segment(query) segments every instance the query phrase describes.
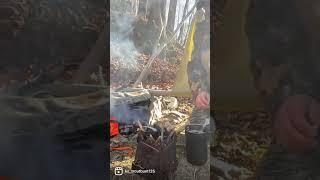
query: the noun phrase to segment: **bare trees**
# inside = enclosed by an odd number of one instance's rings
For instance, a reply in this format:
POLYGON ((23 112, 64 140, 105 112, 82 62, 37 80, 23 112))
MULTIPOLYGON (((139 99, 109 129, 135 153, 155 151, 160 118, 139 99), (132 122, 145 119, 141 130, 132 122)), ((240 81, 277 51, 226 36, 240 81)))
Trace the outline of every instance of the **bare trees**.
POLYGON ((175 15, 176 17, 177 1, 179 0, 170 0, 169 11, 168 15, 167 28, 167 32, 172 33, 174 31, 174 27, 176 19, 175 15))
MULTIPOLYGON (((186 2, 183 10, 183 14, 182 18, 185 17, 188 9, 189 4, 189 0, 186 0, 186 2)), ((181 42, 182 40, 184 30, 185 26, 183 25, 180 29, 179 38, 178 36, 178 41, 181 42)))

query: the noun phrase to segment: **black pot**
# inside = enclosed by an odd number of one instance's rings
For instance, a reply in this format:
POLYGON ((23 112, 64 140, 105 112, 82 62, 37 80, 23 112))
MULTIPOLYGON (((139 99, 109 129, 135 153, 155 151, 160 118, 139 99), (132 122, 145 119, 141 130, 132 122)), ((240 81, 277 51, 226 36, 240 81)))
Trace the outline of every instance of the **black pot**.
POLYGON ((199 166, 203 165, 207 162, 208 156, 208 133, 204 131, 202 125, 188 125, 185 130, 186 134, 186 155, 187 161, 193 165, 195 165, 199 166))

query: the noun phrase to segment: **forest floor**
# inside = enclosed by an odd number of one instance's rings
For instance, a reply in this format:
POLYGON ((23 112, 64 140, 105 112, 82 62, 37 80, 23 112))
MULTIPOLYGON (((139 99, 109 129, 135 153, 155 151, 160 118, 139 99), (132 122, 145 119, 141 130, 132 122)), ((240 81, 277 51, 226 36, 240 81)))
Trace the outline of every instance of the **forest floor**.
MULTIPOLYGON (((211 146, 211 159, 216 159, 220 160, 230 167, 236 167, 231 170, 221 170, 220 167, 211 167, 211 174, 218 179, 249 179, 253 178, 255 172, 258 164, 266 151, 271 140, 271 132, 270 134, 271 124, 269 118, 265 112, 254 112, 242 113, 232 112, 225 114, 220 114, 217 111, 217 117, 215 117, 217 129, 216 133, 215 146, 211 146)), ((143 83, 143 87, 147 89, 169 89, 173 87, 176 72, 177 72, 179 64, 179 58, 181 59, 181 53, 178 53, 177 57, 178 61, 171 63, 166 60, 158 58, 152 66, 150 70, 151 72, 143 83)), ((124 85, 128 86, 135 81, 150 58, 148 55, 141 54, 137 56, 137 64, 134 68, 129 67, 118 59, 112 59, 110 63, 111 79, 111 87, 114 88, 120 87, 124 85)), ((185 98, 183 99, 179 99, 179 110, 188 115, 192 113, 193 105, 191 99, 185 98)), ((177 157, 185 156, 183 149, 184 140, 178 140, 181 142, 177 142, 177 157), (182 149, 180 148, 182 144, 182 149)), ((177 171, 180 175, 185 175, 186 171, 177 171)), ((134 159, 132 159, 127 161, 129 166, 134 159)), ((182 130, 181 134, 181 138, 184 138, 182 130)), ((113 162, 115 166, 120 165, 113 162)), ((185 162, 182 158, 180 162, 185 162)))

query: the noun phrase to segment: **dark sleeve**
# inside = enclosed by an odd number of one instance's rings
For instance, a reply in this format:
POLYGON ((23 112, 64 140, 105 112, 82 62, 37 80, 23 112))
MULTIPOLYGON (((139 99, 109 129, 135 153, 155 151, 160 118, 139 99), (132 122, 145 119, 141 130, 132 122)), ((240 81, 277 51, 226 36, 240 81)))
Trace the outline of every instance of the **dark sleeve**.
POLYGON ((286 97, 296 94, 303 94, 315 97, 319 96, 319 88, 317 87, 319 74, 316 72, 319 68, 314 59, 320 56, 315 56, 313 44, 300 20, 293 1, 285 1, 270 0, 266 1, 260 0, 252 0, 247 16, 246 31, 248 35, 251 59, 250 59, 252 74, 253 72, 255 86, 265 103, 266 108, 273 114, 286 97))

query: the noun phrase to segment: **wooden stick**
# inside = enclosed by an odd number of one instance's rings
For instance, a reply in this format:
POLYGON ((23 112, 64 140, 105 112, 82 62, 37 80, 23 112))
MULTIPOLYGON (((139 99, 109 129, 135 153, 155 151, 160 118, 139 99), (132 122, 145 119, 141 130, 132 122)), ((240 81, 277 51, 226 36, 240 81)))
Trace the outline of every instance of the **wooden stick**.
POLYGON ((143 144, 158 152, 159 152, 159 150, 151 146, 146 143, 142 142, 143 144))
POLYGON ((150 133, 150 139, 152 140, 152 144, 154 144, 156 140, 154 138, 150 133))
POLYGON ((162 124, 161 129, 161 141, 163 141, 164 132, 164 128, 162 124))
POLYGON ((169 143, 171 138, 175 132, 174 129, 169 135, 167 138, 166 143, 168 144, 169 143))
POLYGON ((98 39, 96 43, 90 51, 86 58, 85 59, 80 65, 80 67, 78 71, 76 73, 74 77, 74 82, 83 82, 87 80, 89 76, 89 75, 100 62, 106 57, 107 31, 106 27, 104 27, 102 32, 100 34, 98 39))
POLYGON ((141 130, 141 131, 145 132, 145 131, 139 119, 137 122, 139 127, 141 130))

